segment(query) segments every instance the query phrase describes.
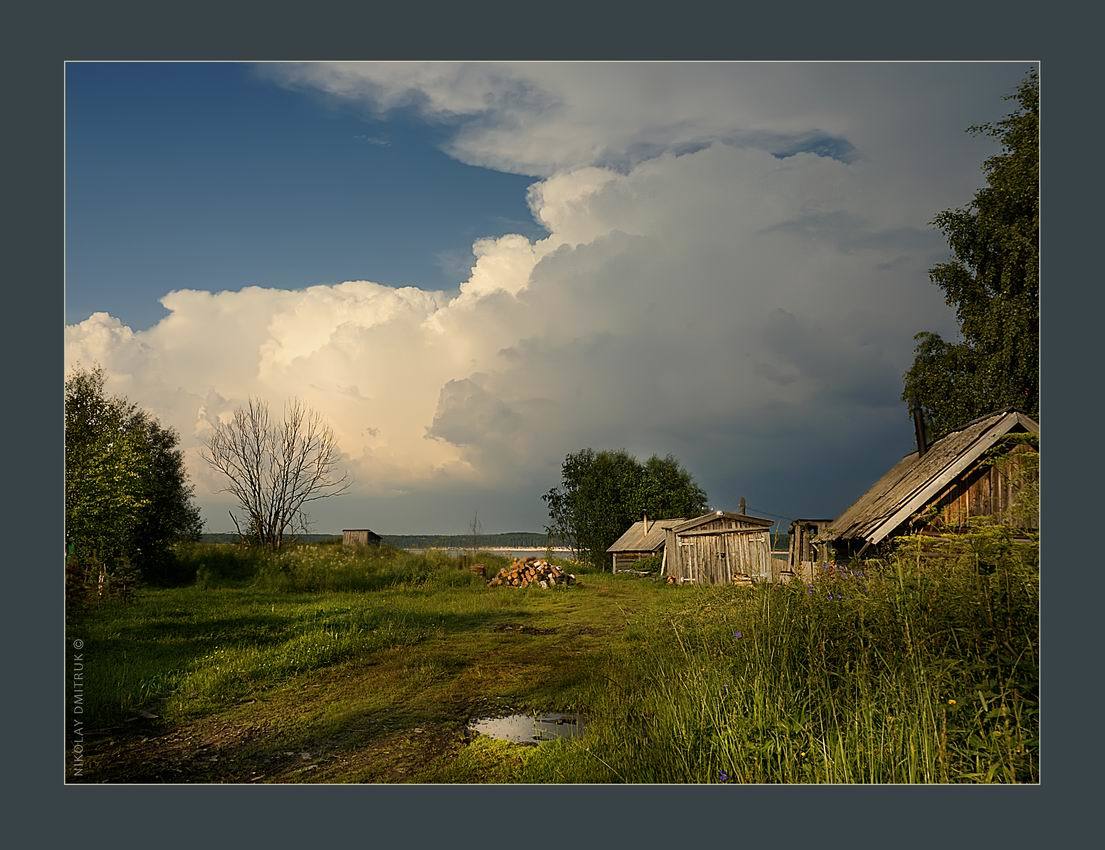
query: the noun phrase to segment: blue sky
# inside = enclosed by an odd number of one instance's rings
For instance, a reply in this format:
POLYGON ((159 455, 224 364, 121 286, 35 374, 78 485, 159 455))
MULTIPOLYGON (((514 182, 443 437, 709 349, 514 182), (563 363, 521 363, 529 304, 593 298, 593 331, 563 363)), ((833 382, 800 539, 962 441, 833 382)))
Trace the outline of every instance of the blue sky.
POLYGON ((209 429, 252 396, 278 406, 295 396, 320 412, 333 427, 354 486, 343 498, 318 504, 314 528, 370 527, 382 533, 463 532, 477 510, 487 532, 542 528, 547 519, 540 495, 557 482, 564 455, 585 447, 677 456, 705 487, 714 508, 733 508, 743 495, 753 507, 787 516, 835 516, 912 446, 912 424, 899 397, 917 331, 956 334, 954 317, 927 273, 949 250, 930 222, 938 211, 967 203, 983 181, 980 164, 995 151, 993 139, 966 134, 967 126, 998 119, 1028 66, 1018 63, 402 63, 267 64, 77 63, 67 64, 67 365, 100 363, 111 390, 127 395, 177 430, 208 531, 232 530, 221 483, 199 454, 209 429))
POLYGON ((475 239, 514 231, 535 237, 544 233, 526 208, 525 189, 534 179, 461 164, 440 150, 445 127, 399 114, 379 121, 356 107, 274 85, 245 63, 71 63, 67 65, 67 322, 79 322, 95 311, 107 311, 140 330, 166 315, 157 300, 168 291, 182 288, 235 289, 248 284, 285 288, 366 278, 382 283, 453 289, 467 276, 475 239))

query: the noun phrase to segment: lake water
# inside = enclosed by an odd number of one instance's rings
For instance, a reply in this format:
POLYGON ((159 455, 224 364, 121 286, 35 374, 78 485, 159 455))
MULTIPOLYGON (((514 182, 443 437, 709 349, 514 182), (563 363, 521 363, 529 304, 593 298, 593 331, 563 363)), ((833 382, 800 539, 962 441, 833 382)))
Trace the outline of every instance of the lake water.
POLYGON ((534 744, 555 739, 577 737, 582 731, 585 724, 580 715, 553 713, 545 713, 536 715, 518 714, 477 719, 471 722, 468 728, 473 732, 497 739, 517 743, 534 744))
MULTIPOLYGON (((552 556, 562 558, 571 557, 571 550, 554 548, 550 551, 543 548, 526 548, 514 549, 481 547, 478 551, 513 558, 545 558, 546 552, 550 552, 552 556)), ((454 556, 471 554, 473 550, 465 548, 437 548, 432 551, 440 551, 454 556)), ((405 551, 418 552, 431 551, 427 549, 410 548, 405 551)))

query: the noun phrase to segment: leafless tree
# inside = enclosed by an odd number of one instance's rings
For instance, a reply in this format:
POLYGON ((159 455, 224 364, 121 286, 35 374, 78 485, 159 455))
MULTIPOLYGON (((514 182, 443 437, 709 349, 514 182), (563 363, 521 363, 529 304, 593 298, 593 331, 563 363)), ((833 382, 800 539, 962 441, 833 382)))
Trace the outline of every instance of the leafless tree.
POLYGON ((230 514, 240 535, 248 541, 278 550, 291 533, 306 531, 308 518, 305 508, 310 502, 340 494, 350 486, 348 475, 339 472, 339 451, 333 431, 318 414, 296 399, 287 403, 281 420, 271 418, 267 401, 251 399, 246 407, 237 409, 229 422, 220 422, 206 441, 203 455, 206 462, 226 477, 229 483, 225 490, 236 499, 245 523, 244 531, 239 517, 231 510, 230 514))
POLYGON ((471 556, 474 560, 479 550, 479 540, 482 530, 482 525, 479 519, 477 509, 470 524, 471 536, 471 556))

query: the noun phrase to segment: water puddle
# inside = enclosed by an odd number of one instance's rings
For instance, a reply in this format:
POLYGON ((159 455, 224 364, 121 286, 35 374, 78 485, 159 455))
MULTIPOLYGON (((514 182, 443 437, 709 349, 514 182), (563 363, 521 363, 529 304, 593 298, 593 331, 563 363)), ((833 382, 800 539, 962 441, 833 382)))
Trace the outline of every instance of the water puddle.
POLYGON ((497 739, 516 743, 533 744, 556 739, 576 737, 582 733, 585 723, 578 714, 545 713, 536 715, 514 714, 500 717, 482 718, 472 721, 468 728, 473 732, 497 739))

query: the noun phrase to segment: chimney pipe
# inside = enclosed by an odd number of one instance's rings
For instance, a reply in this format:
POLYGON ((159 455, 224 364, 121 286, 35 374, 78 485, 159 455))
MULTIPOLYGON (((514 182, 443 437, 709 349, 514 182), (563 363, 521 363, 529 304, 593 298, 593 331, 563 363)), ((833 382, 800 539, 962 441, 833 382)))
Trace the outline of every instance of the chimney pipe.
POLYGON ((649 529, 649 522, 647 517, 647 513, 643 515, 644 532, 647 536, 649 529))
POLYGON ((918 457, 923 456, 927 451, 929 447, 923 415, 919 405, 915 405, 912 409, 915 429, 915 436, 918 454, 918 457))
POLYGON ((739 500, 739 507, 738 512, 743 515, 746 514, 746 502, 745 497, 741 496, 739 500))

